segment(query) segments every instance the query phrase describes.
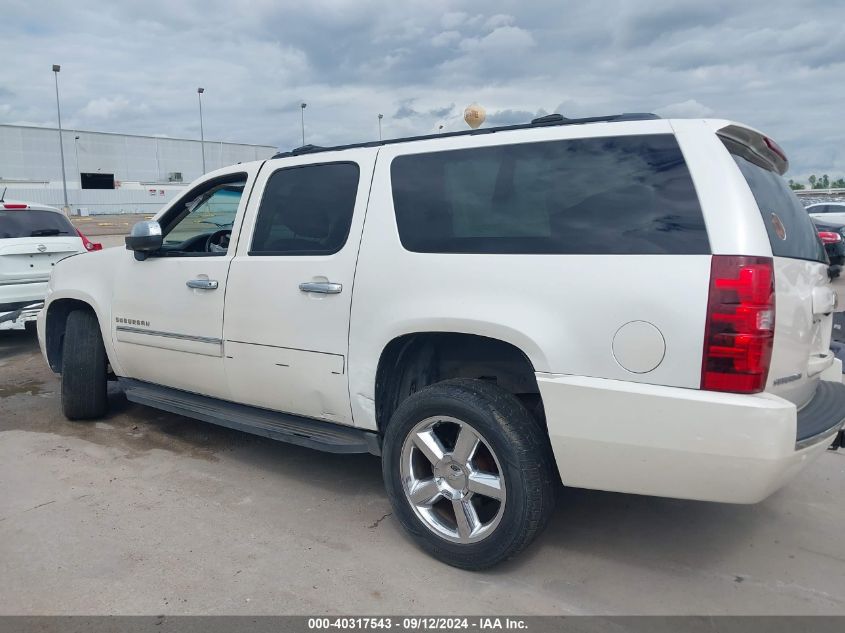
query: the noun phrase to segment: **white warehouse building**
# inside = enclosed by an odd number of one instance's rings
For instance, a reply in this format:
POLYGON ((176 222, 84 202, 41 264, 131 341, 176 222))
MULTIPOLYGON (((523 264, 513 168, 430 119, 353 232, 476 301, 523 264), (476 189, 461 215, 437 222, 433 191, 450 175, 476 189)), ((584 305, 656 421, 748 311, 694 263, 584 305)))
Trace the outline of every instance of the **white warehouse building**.
MULTIPOLYGON (((272 146, 195 140, 74 130, 63 130, 64 157, 68 203, 71 214, 136 213, 153 213, 187 187, 189 183, 203 173, 203 148, 205 153, 205 171, 209 172, 224 166, 267 158, 277 151, 272 146)), ((64 203, 58 129, 13 125, 0 125, 0 194, 6 189, 5 198, 46 204, 62 208, 64 203)))

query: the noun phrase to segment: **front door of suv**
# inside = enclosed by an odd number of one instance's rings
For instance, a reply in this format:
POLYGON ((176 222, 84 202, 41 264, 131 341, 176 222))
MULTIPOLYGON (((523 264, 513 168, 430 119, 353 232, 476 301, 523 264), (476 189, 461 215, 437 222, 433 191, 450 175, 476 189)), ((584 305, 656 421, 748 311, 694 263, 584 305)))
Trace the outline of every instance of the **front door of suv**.
POLYGON ((159 219, 164 237, 163 249, 139 262, 132 251, 126 251, 117 274, 114 291, 111 329, 117 355, 124 373, 127 377, 224 399, 228 394, 223 365, 223 307, 229 270, 249 192, 260 165, 245 165, 239 172, 206 179, 177 200, 159 219))
POLYGON ((256 194, 250 201, 237 254, 232 263, 226 299, 224 331, 226 355, 224 359, 231 395, 236 402, 351 425, 347 369, 349 319, 355 266, 363 226, 376 150, 362 150, 320 154, 319 163, 309 156, 269 162, 256 181, 256 194))

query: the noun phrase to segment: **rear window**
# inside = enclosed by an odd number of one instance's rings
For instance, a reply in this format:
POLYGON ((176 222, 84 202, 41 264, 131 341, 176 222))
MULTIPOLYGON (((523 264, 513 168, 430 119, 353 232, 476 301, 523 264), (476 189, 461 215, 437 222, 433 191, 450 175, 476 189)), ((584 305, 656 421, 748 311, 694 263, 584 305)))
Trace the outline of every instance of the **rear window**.
POLYGON ((400 239, 406 249, 416 252, 459 253, 594 254, 709 254, 710 250, 702 214, 690 175, 676 140, 670 134, 578 139, 509 145, 401 156, 394 159, 391 166, 394 205, 400 239))
POLYGON ((828 262, 824 247, 818 237, 817 230, 806 210, 783 178, 769 167, 745 146, 728 139, 720 137, 731 154, 743 175, 756 201, 764 222, 774 256, 823 262, 828 262))
POLYGON ((0 210, 0 238, 45 237, 63 235, 76 235, 76 231, 68 219, 64 216, 56 212, 35 210, 0 210))

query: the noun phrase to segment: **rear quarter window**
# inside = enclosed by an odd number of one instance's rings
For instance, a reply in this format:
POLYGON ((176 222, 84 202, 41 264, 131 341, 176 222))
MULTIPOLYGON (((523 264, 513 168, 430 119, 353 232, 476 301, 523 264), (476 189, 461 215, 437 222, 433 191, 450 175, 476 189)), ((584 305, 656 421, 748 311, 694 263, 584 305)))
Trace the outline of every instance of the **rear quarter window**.
POLYGON ((416 252, 455 253, 593 254, 710 254, 709 244, 700 206, 687 167, 675 137, 667 134, 565 140, 476 148, 400 156, 391 163, 393 198, 400 240, 406 249, 416 252))
POLYGON ((756 201, 764 222, 774 256, 823 262, 827 263, 827 256, 823 245, 818 237, 817 230, 809 214, 783 178, 769 167, 747 147, 729 139, 720 137, 739 168, 756 201), (778 220, 784 228, 782 236, 778 231, 778 220))

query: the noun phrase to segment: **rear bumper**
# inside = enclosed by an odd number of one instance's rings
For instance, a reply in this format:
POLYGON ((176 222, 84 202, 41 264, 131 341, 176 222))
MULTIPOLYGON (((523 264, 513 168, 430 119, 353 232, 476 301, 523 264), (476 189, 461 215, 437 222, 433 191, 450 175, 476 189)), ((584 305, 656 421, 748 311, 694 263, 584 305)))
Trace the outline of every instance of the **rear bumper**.
POLYGON ((24 329, 27 322, 35 322, 43 306, 43 302, 38 302, 34 304, 28 304, 29 309, 22 308, 9 312, 0 312, 0 331, 9 330, 24 329))
POLYGON ((43 301, 47 292, 48 282, 46 279, 31 283, 4 283, 0 284, 0 313, 8 312, 16 309, 22 305, 39 301, 43 301))
POLYGON ((799 449, 813 445, 828 438, 842 427, 845 416, 845 384, 823 381, 819 385, 813 399, 797 413, 796 449, 799 449))
POLYGON ((842 425, 845 417, 845 384, 824 383, 816 398, 798 413, 794 404, 771 394, 737 395, 592 378, 537 373, 537 378, 545 410, 551 443, 563 483, 569 486, 660 496, 735 503, 754 503, 762 500, 793 478, 813 457, 824 451, 842 425), (813 428, 818 432, 799 438, 813 428))
POLYGON ((41 308, 31 310, 20 310, 34 304, 43 304, 49 282, 45 280, 31 283, 6 283, 0 284, 0 331, 14 329, 23 329, 26 322, 34 320, 41 308), (5 318, 21 312, 11 319, 5 318))

